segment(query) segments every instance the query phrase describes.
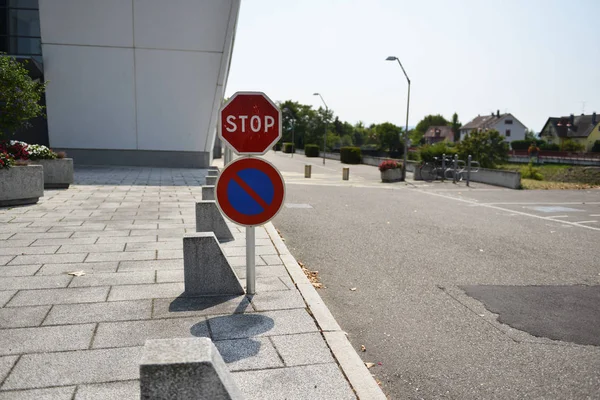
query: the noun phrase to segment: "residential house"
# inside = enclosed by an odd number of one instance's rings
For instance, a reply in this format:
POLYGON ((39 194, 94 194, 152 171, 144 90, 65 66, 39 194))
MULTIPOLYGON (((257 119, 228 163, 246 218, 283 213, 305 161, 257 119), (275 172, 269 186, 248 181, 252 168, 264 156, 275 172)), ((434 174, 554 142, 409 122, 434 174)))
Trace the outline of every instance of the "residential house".
POLYGON ((581 114, 579 117, 572 114, 570 116, 556 117, 549 117, 540 133, 540 138, 550 143, 562 145, 564 141, 570 139, 585 146, 585 151, 591 151, 595 141, 600 139, 600 119, 595 112, 590 115, 581 114))
POLYGON ((510 113, 501 114, 498 110, 496 114, 492 113, 484 116, 479 115, 471 121, 460 128, 460 139, 462 140, 473 130, 481 131, 492 130, 496 130, 506 138, 506 142, 511 142, 515 140, 524 140, 525 138, 526 127, 510 113))
POLYGON ((454 142, 454 134, 450 126, 430 126, 425 133, 424 136, 426 144, 432 144, 443 141, 454 142))

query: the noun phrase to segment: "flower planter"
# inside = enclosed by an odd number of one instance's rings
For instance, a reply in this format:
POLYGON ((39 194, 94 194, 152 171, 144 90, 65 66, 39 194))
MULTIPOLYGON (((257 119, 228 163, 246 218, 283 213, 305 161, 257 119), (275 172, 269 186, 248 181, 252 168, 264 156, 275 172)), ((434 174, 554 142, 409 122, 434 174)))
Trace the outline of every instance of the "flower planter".
POLYGON ((44 185, 44 189, 61 189, 68 188, 73 182, 73 158, 65 158, 62 159, 35 160, 30 162, 31 165, 40 165, 43 167, 44 185))
POLYGON ((9 169, 0 169, 0 206, 10 206, 30 204, 38 203, 39 197, 43 196, 44 182, 44 176, 43 167, 38 165, 30 165, 26 166, 15 166, 9 169))
POLYGON ((402 177, 402 168, 392 168, 394 169, 390 169, 383 171, 381 171, 381 180, 386 183, 389 182, 398 182, 403 180, 402 177))

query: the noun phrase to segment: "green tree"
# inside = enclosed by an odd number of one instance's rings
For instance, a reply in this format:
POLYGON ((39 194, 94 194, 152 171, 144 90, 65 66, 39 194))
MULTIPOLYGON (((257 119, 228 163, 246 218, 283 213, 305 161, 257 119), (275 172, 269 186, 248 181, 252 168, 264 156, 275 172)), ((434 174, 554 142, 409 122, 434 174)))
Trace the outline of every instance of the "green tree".
POLYGON ((25 128, 30 125, 28 121, 43 114, 44 107, 39 104, 47 83, 32 80, 29 76, 26 69, 13 57, 0 53, 0 137, 5 132, 13 134, 20 129, 25 128))
POLYGON ((424 134, 420 132, 415 129, 413 129, 408 132, 408 136, 410 140, 411 146, 419 146, 425 143, 424 136, 424 134))
POLYGON ((375 129, 377 135, 379 147, 381 151, 387 151, 391 152, 403 150, 402 143, 400 136, 402 133, 402 128, 388 122, 386 122, 376 126, 375 129))
POLYGON ((367 129, 362 121, 359 121, 359 122, 355 124, 353 128, 352 135, 353 143, 357 146, 362 146, 362 145, 367 143, 368 139, 368 134, 367 129))
POLYGON ((452 120, 450 124, 454 137, 454 142, 457 143, 460 141, 460 129, 462 125, 459 121, 457 113, 455 112, 452 117, 452 120))
POLYGON ((537 142, 539 139, 535 136, 537 136, 533 130, 526 129, 525 134, 525 140, 532 142, 537 142))
POLYGON ((423 118, 417 125, 414 129, 423 134, 425 134, 427 130, 430 126, 446 126, 450 124, 443 116, 438 114, 439 115, 428 115, 423 118))
POLYGON ((496 165, 507 161, 509 148, 504 136, 501 136, 499 132, 495 130, 485 131, 480 131, 472 130, 469 135, 458 144, 458 154, 461 159, 467 160, 468 155, 472 155, 473 160, 479 162, 480 166, 484 168, 494 168, 496 165))

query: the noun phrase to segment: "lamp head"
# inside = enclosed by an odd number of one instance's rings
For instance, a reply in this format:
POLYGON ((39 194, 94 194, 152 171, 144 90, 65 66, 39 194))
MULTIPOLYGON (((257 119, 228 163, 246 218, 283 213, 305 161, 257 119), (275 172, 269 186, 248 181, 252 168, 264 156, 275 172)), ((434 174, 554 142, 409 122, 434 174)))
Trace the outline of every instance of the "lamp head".
POLYGON ((394 56, 388 56, 386 59, 386 61, 394 61, 398 58, 394 56))
POLYGON ((314 96, 315 94, 315 96, 320 94, 318 93, 313 93, 314 96))

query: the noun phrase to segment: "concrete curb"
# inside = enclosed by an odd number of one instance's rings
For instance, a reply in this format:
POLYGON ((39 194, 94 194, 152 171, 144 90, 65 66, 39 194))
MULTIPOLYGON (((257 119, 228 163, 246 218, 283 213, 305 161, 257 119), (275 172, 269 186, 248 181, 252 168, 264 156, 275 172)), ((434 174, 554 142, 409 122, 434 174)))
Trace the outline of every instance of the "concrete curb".
POLYGON ((279 254, 288 272, 304 299, 323 334, 333 354, 359 399, 366 400, 377 399, 386 400, 387 398, 347 338, 345 333, 338 324, 316 290, 301 269, 296 260, 290 252, 272 223, 270 222, 264 225, 268 234, 279 254))

